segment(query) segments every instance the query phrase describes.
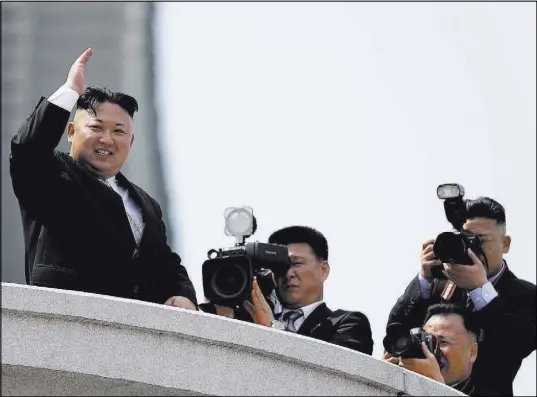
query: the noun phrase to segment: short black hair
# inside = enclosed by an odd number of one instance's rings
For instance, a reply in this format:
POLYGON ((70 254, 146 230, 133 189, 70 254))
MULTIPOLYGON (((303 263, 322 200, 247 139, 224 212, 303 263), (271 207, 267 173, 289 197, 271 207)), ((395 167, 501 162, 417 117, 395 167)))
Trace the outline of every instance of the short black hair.
POLYGON ((126 94, 119 92, 113 92, 107 88, 91 87, 87 87, 83 94, 79 98, 77 101, 77 110, 82 109, 87 111, 96 116, 97 106, 105 102, 109 102, 117 105, 124 109, 132 119, 134 117, 134 113, 138 110, 138 104, 135 98, 126 94))
POLYGON ((430 318, 436 315, 442 316, 453 315, 458 315, 462 318, 465 329, 476 336, 476 340, 479 340, 481 332, 481 328, 475 313, 468 308, 458 303, 450 303, 442 303, 434 304, 428 307, 423 325, 425 325, 430 318))
POLYGON ((470 219, 479 217, 494 220, 497 224, 501 225, 505 225, 506 221, 505 212, 504 208, 501 204, 494 200, 488 197, 479 197, 475 199, 470 199, 466 200, 467 218, 470 219))
POLYGON ((279 230, 270 235, 268 242, 274 244, 287 245, 293 243, 305 243, 309 245, 317 258, 321 260, 328 260, 328 244, 326 239, 322 233, 312 227, 304 226, 291 226, 279 230))

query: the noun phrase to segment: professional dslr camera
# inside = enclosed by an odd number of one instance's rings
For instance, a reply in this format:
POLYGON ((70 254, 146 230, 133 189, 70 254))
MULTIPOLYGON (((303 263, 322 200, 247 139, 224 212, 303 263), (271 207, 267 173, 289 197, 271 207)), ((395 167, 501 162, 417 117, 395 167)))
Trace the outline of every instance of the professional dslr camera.
POLYGON ((204 294, 211 303, 234 308, 239 308, 245 300, 250 300, 254 275, 264 296, 268 297, 274 288, 273 273, 276 277, 285 275, 291 265, 287 247, 283 245, 269 244, 258 242, 245 243, 246 238, 254 234, 257 228, 257 223, 251 207, 232 207, 225 210, 224 215, 226 223, 225 234, 236 238, 236 245, 230 248, 212 249, 208 252, 208 259, 202 264, 202 274, 204 294))
MULTIPOLYGON (((487 268, 486 258, 482 251, 480 238, 476 235, 462 228, 467 218, 466 204, 463 199, 465 192, 463 186, 456 184, 444 184, 437 187, 437 197, 444 200, 444 207, 447 220, 452 224, 455 231, 440 233, 436 239, 433 248, 434 253, 437 259, 444 263, 455 264, 472 265, 472 261, 468 254, 468 249, 470 249, 477 255, 481 255, 484 259, 487 268)), ((442 272, 443 266, 434 266, 431 270, 433 277, 440 279, 447 279, 442 272)))
POLYGON ((436 336, 428 333, 421 328, 414 328, 409 331, 403 327, 401 323, 393 323, 388 325, 385 338, 383 340, 383 344, 386 351, 393 357, 412 358, 425 358, 421 345, 424 341, 428 349, 437 359, 439 362, 440 353, 438 339, 436 336))

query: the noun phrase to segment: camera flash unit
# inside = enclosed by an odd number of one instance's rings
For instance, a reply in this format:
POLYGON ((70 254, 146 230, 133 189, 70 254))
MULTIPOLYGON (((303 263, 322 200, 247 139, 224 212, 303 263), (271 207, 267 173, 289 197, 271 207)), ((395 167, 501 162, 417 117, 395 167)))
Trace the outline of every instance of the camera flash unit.
POLYGON ((458 184, 444 184, 437 187, 437 195, 439 199, 453 199, 463 197, 465 193, 463 186, 462 186, 458 184))
POLYGON ((244 239, 254 233, 254 220, 253 209, 250 207, 247 206, 243 207, 229 207, 224 211, 225 225, 225 234, 229 236, 234 236, 238 245, 244 244, 244 239))

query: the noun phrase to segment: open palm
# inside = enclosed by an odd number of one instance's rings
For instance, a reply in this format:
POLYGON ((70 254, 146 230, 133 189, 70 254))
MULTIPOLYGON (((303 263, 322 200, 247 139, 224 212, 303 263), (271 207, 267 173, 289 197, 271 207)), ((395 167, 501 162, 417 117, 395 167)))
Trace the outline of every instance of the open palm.
POLYGON ((89 48, 81 54, 76 60, 71 67, 69 71, 66 83, 67 86, 75 91, 80 95, 82 95, 86 88, 86 85, 84 75, 84 68, 87 62, 92 55, 94 51, 90 48, 89 48))

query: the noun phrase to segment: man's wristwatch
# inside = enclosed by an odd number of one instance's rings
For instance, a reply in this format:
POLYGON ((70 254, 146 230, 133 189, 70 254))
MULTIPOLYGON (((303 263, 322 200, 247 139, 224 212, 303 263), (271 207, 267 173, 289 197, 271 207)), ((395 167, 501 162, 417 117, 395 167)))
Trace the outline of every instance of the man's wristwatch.
POLYGON ((285 325, 283 322, 276 320, 273 319, 270 325, 271 328, 275 328, 276 329, 285 331, 285 325))

